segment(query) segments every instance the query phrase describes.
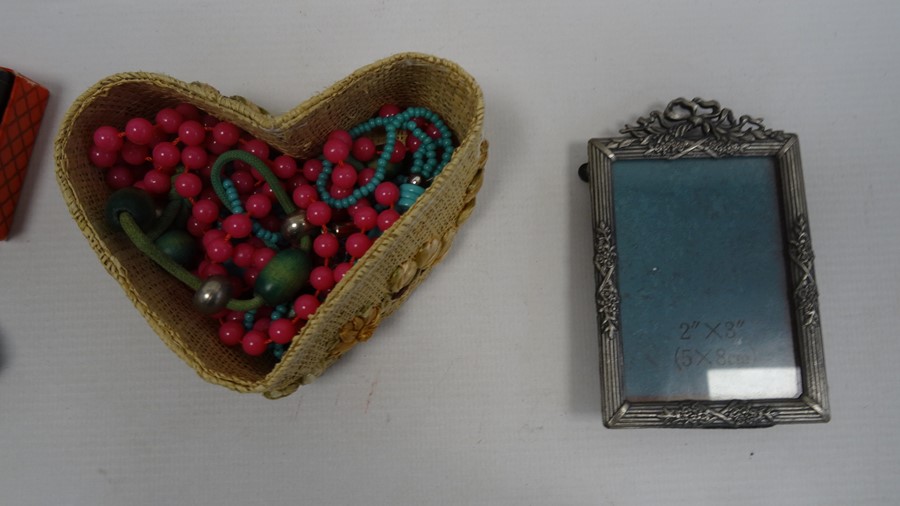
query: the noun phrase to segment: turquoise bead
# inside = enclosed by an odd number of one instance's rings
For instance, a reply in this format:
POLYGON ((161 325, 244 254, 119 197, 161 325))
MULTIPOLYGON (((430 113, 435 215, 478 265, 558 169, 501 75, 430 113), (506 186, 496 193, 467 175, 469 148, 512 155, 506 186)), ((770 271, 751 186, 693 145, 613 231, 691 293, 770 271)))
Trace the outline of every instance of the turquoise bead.
POLYGON ((311 263, 306 253, 296 249, 286 249, 276 254, 260 272, 253 290, 264 299, 268 305, 278 305, 289 301, 301 291, 307 282, 311 268, 311 263))
POLYGON ((244 314, 244 320, 243 324, 246 330, 251 330, 255 323, 255 319, 256 309, 248 311, 244 314))
POLYGON ((419 186, 408 183, 400 184, 400 197, 397 204, 401 212, 408 210, 415 202, 419 196, 424 193, 425 189, 419 186))

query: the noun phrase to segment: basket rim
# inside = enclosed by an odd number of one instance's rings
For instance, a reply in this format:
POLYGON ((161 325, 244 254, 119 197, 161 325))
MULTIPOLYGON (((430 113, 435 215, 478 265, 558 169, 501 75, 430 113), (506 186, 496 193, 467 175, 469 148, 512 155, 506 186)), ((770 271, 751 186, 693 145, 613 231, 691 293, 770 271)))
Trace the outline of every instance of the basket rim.
MULTIPOLYGON (((305 329, 300 332, 281 360, 255 381, 206 367, 194 350, 179 339, 175 339, 153 319, 157 314, 130 292, 129 271, 111 250, 91 221, 85 215, 84 208, 76 190, 67 176, 69 170, 68 149, 74 139, 71 134, 81 114, 115 87, 138 83, 163 88, 190 101, 217 108, 216 115, 228 120, 238 120, 250 133, 286 130, 295 126, 319 107, 325 105, 372 73, 401 65, 429 65, 453 73, 462 79, 475 105, 475 112, 460 129, 468 134, 459 141, 458 151, 478 149, 482 139, 484 112, 483 94, 475 79, 457 64, 445 59, 421 53, 405 52, 387 57, 362 67, 283 113, 272 115, 244 98, 224 96, 212 86, 196 82, 189 83, 161 73, 137 71, 116 73, 103 78, 83 92, 68 109, 60 125, 54 145, 57 181, 70 213, 109 274, 113 276, 140 313, 171 350, 207 381, 241 392, 276 393, 276 387, 283 387, 284 365, 290 363, 289 355, 298 351, 297 343, 312 332, 305 329)), ((365 266, 365 259, 376 253, 373 247, 347 274, 347 282, 339 284, 334 293, 322 303, 326 309, 340 299, 342 294, 351 288, 365 266)), ((412 212, 407 212, 377 243, 379 252, 389 247, 401 237, 412 212)), ((427 190, 426 196, 437 192, 446 178, 459 164, 459 158, 455 156, 427 190)), ((297 388, 278 388, 278 393, 297 388)), ((424 197, 419 202, 430 200, 424 197)))

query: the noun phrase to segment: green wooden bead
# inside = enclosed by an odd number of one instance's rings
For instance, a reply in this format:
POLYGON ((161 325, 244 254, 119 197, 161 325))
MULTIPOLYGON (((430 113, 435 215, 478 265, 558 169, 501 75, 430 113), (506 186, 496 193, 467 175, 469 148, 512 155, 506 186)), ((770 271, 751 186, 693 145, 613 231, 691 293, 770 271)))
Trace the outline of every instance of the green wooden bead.
POLYGON ((302 289, 308 281, 311 268, 311 263, 306 253, 296 249, 286 249, 276 254, 261 271, 254 286, 254 290, 268 305, 276 305, 291 301, 302 289))
POLYGON ((196 266, 200 256, 200 249, 195 238, 185 231, 177 229, 173 229, 164 233, 158 238, 155 241, 156 246, 164 253, 180 265, 188 269, 192 269, 196 266))
POLYGON ((107 222, 114 228, 121 230, 121 226, 119 222, 119 214, 127 211, 142 230, 147 230, 156 218, 156 210, 152 198, 145 192, 139 189, 127 187, 115 191, 108 199, 106 204, 105 213, 107 222))

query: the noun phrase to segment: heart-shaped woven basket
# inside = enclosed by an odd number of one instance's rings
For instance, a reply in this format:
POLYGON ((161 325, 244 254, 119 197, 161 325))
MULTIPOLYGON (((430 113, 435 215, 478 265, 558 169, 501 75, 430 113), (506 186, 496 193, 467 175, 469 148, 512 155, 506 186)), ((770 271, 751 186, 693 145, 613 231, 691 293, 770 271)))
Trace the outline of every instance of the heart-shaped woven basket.
POLYGON ((166 345, 208 381, 241 392, 259 392, 273 399, 287 395, 322 374, 324 370, 354 345, 369 338, 382 319, 397 309, 448 250, 457 230, 473 210, 487 155, 487 142, 482 140, 483 106, 482 92, 473 78, 453 62, 426 55, 405 52, 366 66, 283 115, 273 116, 240 97, 225 97, 207 84, 182 82, 164 75, 138 72, 117 74, 104 79, 83 93, 70 107, 59 130, 55 145, 56 177, 71 214, 103 264, 166 345), (151 117, 161 108, 187 102, 225 121, 231 122, 283 152, 302 159, 317 156, 329 132, 366 121, 383 103, 427 107, 441 116, 460 143, 450 162, 419 199, 350 270, 292 342, 280 361, 269 358, 253 357, 218 343, 216 322, 195 312, 191 303, 193 293, 133 246, 127 237, 107 226, 103 214, 109 191, 100 170, 92 166, 88 157, 93 131, 101 125, 123 125, 132 117, 151 117))

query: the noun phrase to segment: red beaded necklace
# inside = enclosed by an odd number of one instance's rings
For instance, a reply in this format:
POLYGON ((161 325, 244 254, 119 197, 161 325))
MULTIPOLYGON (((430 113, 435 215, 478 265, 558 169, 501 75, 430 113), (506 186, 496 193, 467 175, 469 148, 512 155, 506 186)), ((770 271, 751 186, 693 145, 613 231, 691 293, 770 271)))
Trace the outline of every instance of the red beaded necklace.
POLYGON ((95 130, 89 155, 93 164, 104 171, 105 181, 114 191, 106 204, 109 223, 121 229, 160 266, 194 290, 197 309, 219 320, 219 339, 225 346, 240 346, 249 356, 271 352, 278 359, 307 320, 311 318, 334 286, 413 202, 451 157, 454 146, 450 132, 437 115, 425 108, 384 105, 375 117, 351 129, 333 131, 324 143, 322 157, 301 161, 277 151, 228 122, 220 121, 187 103, 159 110, 154 119, 132 118, 122 130, 106 125, 95 130), (380 147, 374 139, 384 136, 387 141, 380 147))

